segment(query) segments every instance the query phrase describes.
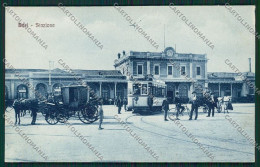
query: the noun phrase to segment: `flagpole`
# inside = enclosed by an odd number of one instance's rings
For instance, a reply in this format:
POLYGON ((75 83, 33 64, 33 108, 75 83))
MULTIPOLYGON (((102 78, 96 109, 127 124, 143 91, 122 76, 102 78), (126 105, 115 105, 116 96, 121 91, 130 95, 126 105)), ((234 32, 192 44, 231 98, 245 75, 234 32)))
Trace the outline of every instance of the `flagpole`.
POLYGON ((164 51, 165 49, 165 23, 164 25, 164 51))

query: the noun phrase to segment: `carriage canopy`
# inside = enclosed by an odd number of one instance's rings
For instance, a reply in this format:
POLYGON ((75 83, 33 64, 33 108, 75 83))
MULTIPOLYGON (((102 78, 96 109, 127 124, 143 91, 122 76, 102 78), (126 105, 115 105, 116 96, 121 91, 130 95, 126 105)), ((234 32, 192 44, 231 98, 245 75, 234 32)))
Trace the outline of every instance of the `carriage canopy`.
POLYGON ((66 86, 61 88, 61 92, 63 100, 63 102, 65 105, 69 105, 74 102, 76 102, 80 105, 85 104, 88 102, 89 98, 89 92, 87 86, 66 86))

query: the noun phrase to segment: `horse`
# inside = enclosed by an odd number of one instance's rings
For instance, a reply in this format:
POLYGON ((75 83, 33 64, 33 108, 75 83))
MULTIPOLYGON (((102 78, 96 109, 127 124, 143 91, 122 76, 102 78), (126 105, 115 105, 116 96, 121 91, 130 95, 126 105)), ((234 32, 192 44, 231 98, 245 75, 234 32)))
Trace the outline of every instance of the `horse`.
POLYGON ((13 101, 14 100, 6 99, 5 102, 5 111, 8 111, 6 110, 7 108, 8 107, 12 107, 13 101))
POLYGON ((17 124, 17 116, 19 120, 18 124, 20 125, 20 115, 21 111, 25 111, 27 110, 32 111, 33 121, 32 119, 32 124, 35 124, 35 122, 37 114, 36 111, 37 113, 38 107, 38 100, 36 99, 16 99, 15 101, 14 99, 13 107, 15 111, 15 124, 17 124), (36 116, 35 114, 36 113, 36 116))

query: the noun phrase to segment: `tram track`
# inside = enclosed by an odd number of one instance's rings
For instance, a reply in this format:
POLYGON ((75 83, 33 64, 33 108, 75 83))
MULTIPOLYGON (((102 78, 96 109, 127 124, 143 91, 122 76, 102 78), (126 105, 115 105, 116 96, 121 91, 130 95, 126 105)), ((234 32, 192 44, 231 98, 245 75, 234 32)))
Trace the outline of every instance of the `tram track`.
MULTIPOLYGON (((175 136, 177 135, 170 135, 170 137, 167 133, 167 135, 159 133, 152 131, 142 128, 139 127, 134 125, 134 123, 130 123, 128 120, 132 117, 134 117, 133 114, 132 116, 128 116, 125 120, 125 122, 131 126, 135 127, 137 129, 148 132, 149 133, 159 136, 172 139, 179 141, 185 142, 187 143, 191 143, 196 144, 190 140, 187 140, 174 137, 175 136)), ((204 146, 207 146, 208 147, 222 150, 235 152, 240 153, 249 154, 254 155, 254 154, 250 152, 242 151, 234 149, 230 149, 221 147, 208 144, 204 144, 200 143, 204 146)))
MULTIPOLYGON (((226 142, 236 144, 247 146, 250 146, 250 144, 246 144, 238 142, 236 142, 228 141, 224 139, 214 138, 207 137, 198 135, 194 136, 197 138, 200 138, 205 139, 218 141, 222 142, 226 142)), ((165 130, 171 132, 175 132, 181 134, 183 133, 181 132, 179 132, 175 130, 170 129, 161 127, 155 124, 149 123, 143 120, 143 118, 144 118, 146 117, 141 117, 140 121, 141 119, 141 123, 142 122, 153 127, 157 127, 157 128, 165 130)))

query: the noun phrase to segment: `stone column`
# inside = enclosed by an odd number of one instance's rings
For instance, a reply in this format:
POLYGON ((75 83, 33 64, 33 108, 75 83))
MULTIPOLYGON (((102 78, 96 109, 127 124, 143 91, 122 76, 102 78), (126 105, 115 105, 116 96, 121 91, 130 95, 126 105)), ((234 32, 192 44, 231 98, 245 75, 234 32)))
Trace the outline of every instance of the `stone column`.
POLYGON ((193 78, 193 64, 194 63, 190 62, 190 78, 193 78))
POLYGON ((102 97, 102 82, 99 82, 100 85, 99 90, 99 96, 102 97))
POLYGON ((191 81, 190 86, 190 88, 188 94, 189 92, 188 97, 189 98, 190 98, 192 94, 192 93, 194 90, 193 83, 191 81))
POLYGON ((232 86, 232 82, 231 85, 231 98, 232 96, 232 90, 233 92, 232 86))
POLYGON ((221 96, 221 92, 220 83, 218 84, 219 88, 219 98, 221 96))
POLYGON ((147 75, 151 74, 150 71, 150 61, 147 61, 147 75))
POLYGON ((33 83, 33 79, 29 79, 29 83, 28 90, 29 91, 28 94, 29 98, 35 98, 35 93, 34 92, 35 88, 33 83))
POLYGON ((116 94, 117 86, 117 82, 115 82, 114 85, 114 98, 116 98, 116 94))
POLYGON ((243 82, 241 94, 241 96, 246 96, 247 94, 247 86, 245 82, 243 82))

